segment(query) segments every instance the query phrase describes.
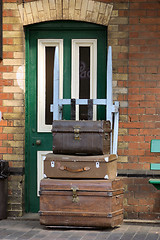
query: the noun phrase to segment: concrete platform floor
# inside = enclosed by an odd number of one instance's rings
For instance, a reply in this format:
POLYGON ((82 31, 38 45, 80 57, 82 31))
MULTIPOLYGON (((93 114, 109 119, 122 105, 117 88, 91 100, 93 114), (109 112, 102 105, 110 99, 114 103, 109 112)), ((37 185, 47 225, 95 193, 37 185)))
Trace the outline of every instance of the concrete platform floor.
POLYGON ((160 224, 155 222, 141 222, 135 221, 129 222, 125 221, 121 226, 113 229, 98 229, 90 228, 92 229, 86 228, 63 228, 57 227, 48 228, 44 226, 40 225, 37 215, 31 218, 32 217, 28 215, 22 218, 2 220, 0 222, 0 239, 3 240, 10 239, 17 240, 15 239, 24 240, 28 239, 33 240, 38 240, 42 239, 45 240, 160 240, 160 224))

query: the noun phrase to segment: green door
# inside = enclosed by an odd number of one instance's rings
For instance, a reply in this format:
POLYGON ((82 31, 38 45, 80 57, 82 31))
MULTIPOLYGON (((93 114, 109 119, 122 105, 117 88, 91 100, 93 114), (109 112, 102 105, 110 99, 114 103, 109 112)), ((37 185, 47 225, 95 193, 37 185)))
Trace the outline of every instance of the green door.
MULTIPOLYGON (((47 153, 52 151, 52 140, 51 127, 53 114, 51 105, 53 102, 53 82, 54 60, 55 49, 58 45, 60 61, 60 97, 67 98, 75 97, 80 98, 106 98, 106 66, 107 44, 107 34, 106 27, 89 23, 68 21, 57 21, 45 23, 37 24, 30 26, 25 29, 26 43, 26 147, 25 161, 26 177, 25 184, 26 192, 25 203, 27 212, 37 212, 39 209, 39 197, 38 195, 40 179, 44 177, 43 168, 43 162, 47 153)), ((95 111, 95 119, 105 119, 105 111, 103 107, 99 106, 95 111)), ((77 108, 79 119, 86 119, 86 110, 84 106, 77 108)), ((63 109, 63 119, 70 119, 70 107, 66 105, 63 109)))

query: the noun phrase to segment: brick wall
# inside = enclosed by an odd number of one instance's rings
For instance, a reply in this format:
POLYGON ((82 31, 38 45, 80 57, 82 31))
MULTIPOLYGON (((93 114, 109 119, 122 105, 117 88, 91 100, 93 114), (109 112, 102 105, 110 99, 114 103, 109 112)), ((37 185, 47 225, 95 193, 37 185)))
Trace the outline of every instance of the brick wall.
POLYGON ((16 0, 9 1, 5 0, 3 2, 3 59, 0 63, 0 110, 3 116, 3 119, 0 123, 0 129, 1 133, 0 138, 0 158, 9 162, 9 167, 15 171, 16 169, 17 173, 12 174, 9 178, 8 192, 9 196, 8 201, 8 208, 9 216, 22 216, 23 200, 24 184, 23 177, 21 173, 24 166, 24 123, 25 119, 24 114, 24 84, 25 86, 24 77, 24 54, 24 36, 22 24, 20 22, 19 13, 16 0))
POLYGON ((115 0, 113 6, 114 17, 113 14, 109 26, 109 42, 113 47, 113 75, 113 83, 115 88, 114 93, 114 97, 120 101, 120 120, 119 143, 119 147, 118 151, 119 159, 118 169, 120 174, 128 176, 127 178, 123 178, 125 190, 124 208, 125 210, 125 218, 159 219, 160 210, 158 206, 160 194, 153 186, 148 184, 149 177, 154 177, 150 173, 150 163, 156 163, 160 162, 159 153, 150 153, 150 141, 153 139, 160 139, 160 131, 159 133, 160 124, 159 109, 160 91, 159 87, 160 71, 159 65, 160 61, 160 1, 141 0, 123 1, 115 0), (117 54, 115 53, 117 49, 117 54))
MULTIPOLYGON (((148 170, 150 169, 150 163, 156 163, 160 162, 159 153, 150 153, 150 141, 153 139, 160 139, 160 123, 159 125, 160 118, 159 114, 160 94, 159 82, 160 78, 160 70, 159 66, 160 60, 160 1, 130 1, 130 12, 126 11, 120 12, 125 16, 129 16, 129 55, 128 57, 129 61, 128 70, 129 74, 128 81, 128 106, 127 113, 128 117, 127 121, 120 124, 120 128, 128 128, 128 136, 121 136, 119 140, 128 142, 128 148, 124 149, 119 152, 122 155, 128 155, 128 163, 119 164, 119 168, 125 169, 148 170)), ((159 215, 160 211, 159 206, 160 193, 152 186, 148 185, 148 178, 144 179, 130 179, 128 190, 132 196, 128 197, 128 201, 126 204, 126 210, 128 213, 128 217, 131 218, 159 219, 159 215)))
POLYGON ((114 8, 118 15, 115 21, 117 20, 117 25, 114 25, 111 18, 109 28, 118 32, 111 34, 109 38, 115 52, 115 46, 121 47, 125 47, 125 53, 121 49, 118 53, 118 56, 113 55, 114 61, 114 73, 113 78, 116 88, 115 92, 119 89, 118 99, 120 102, 120 120, 119 143, 119 165, 118 163, 119 172, 127 175, 129 172, 131 177, 123 178, 125 190, 124 208, 125 210, 125 218, 159 219, 160 210, 158 206, 160 194, 153 186, 148 184, 149 176, 152 177, 149 171, 150 167, 150 163, 156 163, 160 162, 159 153, 150 153, 150 141, 153 139, 160 139, 159 126, 160 128, 159 105, 159 101, 160 91, 159 86, 160 72, 159 70, 160 56, 160 1, 144 1, 133 0, 131 1, 115 1, 114 8), (119 36, 117 42, 115 39, 116 34, 119 36), (134 179, 131 175, 135 175, 134 179))
MULTIPOLYGON (((157 206, 159 202, 159 193, 153 186, 148 184, 148 177, 152 177, 149 170, 151 162, 156 163, 160 161, 158 153, 150 153, 150 143, 151 139, 160 139, 160 119, 159 115, 160 103, 160 86, 159 82, 160 76, 160 1, 156 0, 112 0, 100 0, 97 2, 113 4, 113 8, 108 27, 108 44, 113 47, 113 84, 114 100, 120 101, 120 118, 119 141, 118 151, 119 159, 118 167, 120 176, 123 176, 125 191, 124 205, 126 218, 143 218, 158 219, 158 215, 160 210, 157 206)), ((24 36, 23 27, 21 21, 21 13, 16 0, 3 0, 4 5, 3 18, 3 55, 4 59, 0 63, 0 110, 3 114, 3 119, 0 123, 0 155, 1 159, 7 160, 14 171, 19 169, 19 175, 15 173, 9 177, 9 215, 22 215, 23 211, 24 178, 23 178, 24 158, 24 146, 25 142, 24 129, 24 98, 25 72, 24 65, 25 61, 24 52, 24 36)), ((85 1, 75 1, 75 3, 81 3, 85 1)), ((96 5, 100 7, 104 5, 96 5)), ((28 16, 30 16, 32 9, 28 16)), ((32 4, 32 7, 36 5, 32 4)))

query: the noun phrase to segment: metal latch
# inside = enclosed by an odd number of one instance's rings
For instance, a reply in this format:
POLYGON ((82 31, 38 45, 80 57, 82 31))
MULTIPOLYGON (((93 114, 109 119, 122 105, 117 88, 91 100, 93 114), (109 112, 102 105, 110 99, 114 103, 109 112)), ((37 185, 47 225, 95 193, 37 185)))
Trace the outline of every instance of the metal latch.
POLYGON ((109 134, 107 133, 105 133, 105 140, 108 140, 109 136, 109 134))
POLYGON ((75 140, 79 140, 80 138, 79 130, 80 132, 79 128, 74 128, 74 136, 75 140))
POLYGON ((80 190, 76 187, 72 187, 71 190, 73 191, 73 195, 72 202, 77 203, 79 202, 79 199, 77 195, 77 190, 80 190))

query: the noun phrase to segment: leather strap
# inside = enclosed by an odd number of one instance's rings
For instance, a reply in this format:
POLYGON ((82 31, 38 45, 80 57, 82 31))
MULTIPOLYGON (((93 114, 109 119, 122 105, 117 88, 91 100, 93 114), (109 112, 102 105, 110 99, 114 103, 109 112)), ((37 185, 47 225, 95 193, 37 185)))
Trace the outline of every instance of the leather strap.
POLYGON ((86 171, 89 171, 90 169, 90 167, 86 167, 78 169, 72 169, 68 167, 64 166, 61 166, 59 169, 63 171, 64 170, 75 173, 86 171))

